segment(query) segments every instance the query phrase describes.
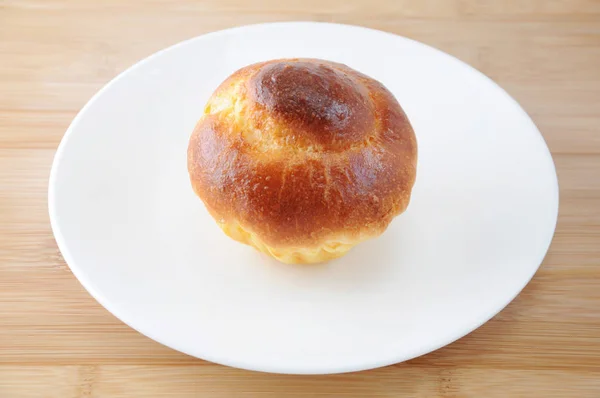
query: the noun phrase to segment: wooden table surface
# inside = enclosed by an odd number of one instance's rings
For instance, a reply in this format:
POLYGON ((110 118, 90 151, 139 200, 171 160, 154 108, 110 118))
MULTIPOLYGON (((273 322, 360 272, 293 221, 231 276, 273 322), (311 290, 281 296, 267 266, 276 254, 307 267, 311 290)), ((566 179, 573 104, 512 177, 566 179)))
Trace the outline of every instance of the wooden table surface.
POLYGON ((286 3, 275 0, 142 1, 0 0, 0 397, 148 397, 164 395, 176 397, 289 397, 312 396, 363 397, 600 397, 600 0, 525 0, 519 1, 449 0, 407 1, 381 0, 306 0, 286 3), (100 87, 131 64, 170 44, 207 32, 243 24, 286 20, 315 20, 357 24, 397 33, 430 44, 467 62, 494 79, 521 103, 541 130, 553 154, 560 181, 561 208, 557 231, 550 251, 538 273, 516 300, 490 322, 452 345, 405 363, 366 372, 328 376, 290 376, 255 373, 211 364, 168 349, 128 328, 93 300, 66 267, 53 239, 47 213, 47 184, 51 161, 60 139, 75 114, 100 87))

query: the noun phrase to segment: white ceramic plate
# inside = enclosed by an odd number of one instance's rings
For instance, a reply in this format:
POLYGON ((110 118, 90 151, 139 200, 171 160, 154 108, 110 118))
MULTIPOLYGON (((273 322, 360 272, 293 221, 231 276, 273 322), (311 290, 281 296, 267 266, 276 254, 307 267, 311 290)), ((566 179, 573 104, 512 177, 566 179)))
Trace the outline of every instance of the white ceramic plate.
POLYGON ((52 226, 60 249, 77 278, 102 305, 133 328, 170 347, 210 361, 246 369, 290 373, 330 373, 361 370, 396 363, 435 350, 467 334, 495 315, 518 294, 537 270, 550 244, 557 219, 558 189, 554 165, 544 141, 529 117, 507 93, 471 67, 437 50, 402 37, 358 27, 317 23, 279 23, 243 27, 209 34, 170 47, 129 68, 97 93, 72 122, 57 152, 50 179, 49 204, 52 226), (418 176, 410 207, 380 238, 361 244, 340 260, 317 266, 282 265, 228 238, 220 231, 190 187, 186 166, 187 141, 211 91, 233 71, 250 63, 282 57, 313 57, 342 62, 381 81, 395 94, 412 123, 419 143, 418 176))

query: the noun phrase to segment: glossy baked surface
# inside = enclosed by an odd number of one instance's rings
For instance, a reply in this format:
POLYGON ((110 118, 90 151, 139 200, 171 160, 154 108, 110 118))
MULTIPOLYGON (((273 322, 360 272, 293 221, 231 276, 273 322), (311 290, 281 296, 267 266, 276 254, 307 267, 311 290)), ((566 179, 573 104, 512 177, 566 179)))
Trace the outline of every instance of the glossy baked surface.
POLYGON ((417 143, 410 123, 394 96, 379 82, 344 65, 316 59, 285 59, 250 65, 236 72, 222 83, 208 102, 204 115, 192 134, 188 152, 188 166, 193 187, 222 228, 232 237, 249 244, 285 262, 316 262, 340 256, 355 244, 381 234, 392 219, 407 208, 416 173, 417 143))

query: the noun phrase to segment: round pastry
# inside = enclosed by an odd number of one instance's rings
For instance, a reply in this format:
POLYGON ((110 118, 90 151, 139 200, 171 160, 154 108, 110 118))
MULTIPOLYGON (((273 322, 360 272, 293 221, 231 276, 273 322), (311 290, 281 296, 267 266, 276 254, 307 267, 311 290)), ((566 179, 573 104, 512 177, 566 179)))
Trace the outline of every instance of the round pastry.
POLYGON ((317 59, 283 59, 254 64, 238 70, 225 80, 211 96, 189 142, 188 153, 188 170, 193 188, 224 232, 232 238, 249 245, 285 263, 315 263, 342 256, 355 244, 383 233, 393 218, 407 209, 416 174, 417 144, 411 124, 394 96, 379 82, 344 65, 317 59))

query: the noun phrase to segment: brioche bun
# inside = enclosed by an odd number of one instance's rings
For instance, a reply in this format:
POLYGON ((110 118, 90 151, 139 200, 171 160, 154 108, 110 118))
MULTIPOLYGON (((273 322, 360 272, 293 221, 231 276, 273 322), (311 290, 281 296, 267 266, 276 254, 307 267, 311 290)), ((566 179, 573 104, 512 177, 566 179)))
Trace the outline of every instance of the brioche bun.
POLYGON ((407 209, 416 175, 417 144, 411 124, 394 96, 379 82, 344 65, 317 59, 283 59, 254 64, 236 71, 217 88, 206 105, 203 115, 193 131, 188 148, 188 170, 193 188, 224 232, 232 238, 249 245, 285 263, 315 263, 342 256, 354 245, 383 233, 393 218, 407 209))

